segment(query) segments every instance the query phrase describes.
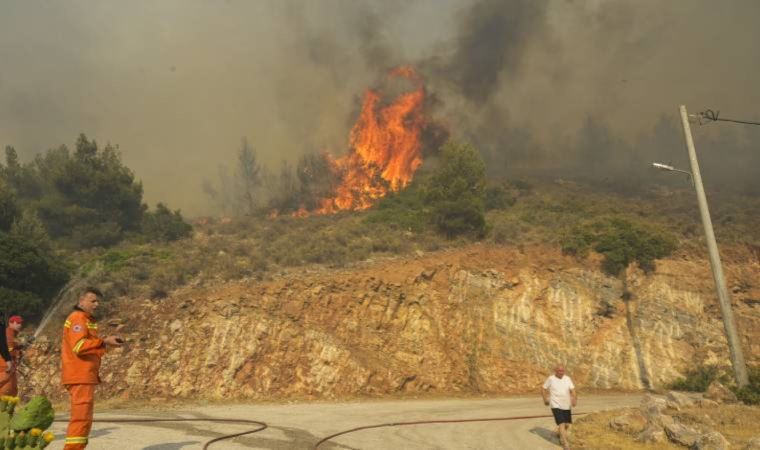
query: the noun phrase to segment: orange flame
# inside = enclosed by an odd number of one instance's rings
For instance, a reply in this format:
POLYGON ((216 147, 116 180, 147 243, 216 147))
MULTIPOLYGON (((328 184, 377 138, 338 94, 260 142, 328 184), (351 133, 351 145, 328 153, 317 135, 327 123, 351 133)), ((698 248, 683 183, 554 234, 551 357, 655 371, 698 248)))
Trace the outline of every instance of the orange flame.
POLYGON ((396 192, 405 187, 411 182, 416 171, 422 163, 421 152, 421 133, 425 124, 422 108, 425 100, 425 92, 422 78, 410 67, 399 67, 389 72, 389 77, 405 78, 415 83, 416 89, 399 95, 393 102, 385 106, 381 105, 381 94, 370 89, 366 92, 362 109, 359 117, 349 135, 350 150, 343 158, 335 159, 329 157, 333 172, 341 180, 332 198, 323 199, 317 213, 328 214, 343 210, 363 210, 369 208, 378 199, 382 198, 390 191, 396 192))

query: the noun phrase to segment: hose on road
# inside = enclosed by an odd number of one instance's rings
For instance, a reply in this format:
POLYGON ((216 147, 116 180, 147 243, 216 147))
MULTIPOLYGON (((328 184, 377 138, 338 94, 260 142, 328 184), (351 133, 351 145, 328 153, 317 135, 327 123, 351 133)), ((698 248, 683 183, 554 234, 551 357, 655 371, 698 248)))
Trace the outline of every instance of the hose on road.
MULTIPOLYGON (((100 419, 94 420, 94 423, 146 423, 169 422, 203 422, 226 423, 249 424, 258 426, 256 428, 242 432, 219 436, 204 443, 203 450, 207 450, 212 444, 222 441, 259 432, 267 428, 267 423, 245 419, 211 418, 113 418, 111 419, 100 419)), ((68 419, 56 419, 55 422, 68 422, 68 419)))
MULTIPOLYGON (((96 419, 93 423, 147 423, 170 422, 203 422, 249 424, 258 426, 253 429, 241 432, 219 436, 204 443, 203 450, 207 450, 212 444, 222 441, 263 431, 268 427, 266 423, 247 419, 211 418, 170 418, 166 419, 158 418, 114 418, 110 419, 96 419)), ((317 442, 314 446, 315 450, 325 443, 337 437, 351 433, 369 429, 388 427, 409 426, 435 424, 450 424, 480 422, 520 420, 546 418, 553 418, 553 415, 536 415, 532 416, 518 416, 487 418, 426 420, 403 422, 393 422, 357 427, 330 435, 317 442)), ((68 419, 56 419, 55 422, 68 422, 68 419)), ((581 412, 573 415, 584 415, 589 413, 581 412)))
MULTIPOLYGON (((519 416, 505 417, 487 418, 465 419, 433 420, 427 420, 404 422, 395 422, 372 425, 358 427, 336 433, 324 438, 315 444, 314 449, 318 449, 322 444, 336 437, 347 434, 363 430, 376 428, 419 425, 434 424, 443 424, 462 423, 477 422, 500 421, 546 418, 553 418, 553 415, 536 415, 534 416, 519 416)), ((584 415, 589 413, 581 412, 583 413, 575 413, 572 415, 584 415)))

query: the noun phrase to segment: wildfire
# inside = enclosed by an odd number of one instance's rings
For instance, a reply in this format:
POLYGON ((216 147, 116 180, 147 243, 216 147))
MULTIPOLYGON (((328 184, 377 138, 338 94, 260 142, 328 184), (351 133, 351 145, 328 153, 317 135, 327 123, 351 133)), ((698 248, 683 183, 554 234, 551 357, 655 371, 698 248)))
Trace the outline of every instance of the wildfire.
POLYGON ((387 105, 383 105, 380 93, 371 89, 366 92, 360 115, 349 134, 349 152, 343 157, 336 159, 328 156, 333 173, 339 181, 332 198, 323 199, 317 213, 328 214, 343 210, 361 210, 369 208, 378 199, 382 198, 390 191, 396 192, 405 187, 411 182, 416 171, 422 163, 421 152, 421 134, 425 124, 423 109, 425 94, 422 78, 410 67, 399 67, 389 73, 390 78, 405 78, 414 84, 414 90, 402 93, 387 105))

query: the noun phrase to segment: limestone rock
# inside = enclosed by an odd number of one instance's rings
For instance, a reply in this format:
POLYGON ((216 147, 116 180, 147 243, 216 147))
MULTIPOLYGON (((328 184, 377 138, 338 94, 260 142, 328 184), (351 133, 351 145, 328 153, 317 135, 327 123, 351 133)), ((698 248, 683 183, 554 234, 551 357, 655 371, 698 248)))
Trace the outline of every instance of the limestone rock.
POLYGON ((650 425, 637 436, 637 440, 641 442, 648 443, 660 443, 665 442, 666 438, 665 432, 661 426, 654 425, 650 425))
POLYGON ((693 446, 699 438, 700 434, 694 430, 679 423, 672 423, 664 427, 665 433, 672 442, 688 447, 693 446))
POLYGON ((719 404, 715 401, 709 399, 703 398, 698 400, 698 403, 701 408, 713 408, 718 406, 719 404))
POLYGON ((720 433, 716 431, 711 431, 700 436, 692 448, 694 450, 727 450, 730 445, 726 438, 720 433))
POLYGON ((760 450, 760 436, 756 436, 758 437, 755 437, 750 440, 745 448, 745 450, 760 450))
POLYGON ((672 423, 672 419, 670 416, 663 414, 663 411, 668 408, 665 399, 649 394, 647 394, 642 400, 639 410, 646 419, 648 424, 663 427, 664 425, 672 423))
POLYGON ((694 406, 696 400, 685 394, 673 391, 669 391, 666 397, 666 400, 668 408, 679 410, 685 407, 694 406))
POLYGON ((642 399, 640 405, 640 410, 646 414, 646 411, 655 411, 659 413, 663 411, 667 408, 667 404, 665 399, 656 396, 651 394, 646 394, 642 399))
POLYGON ((719 381, 715 380, 709 386, 707 390, 703 396, 708 399, 713 400, 719 403, 736 403, 738 400, 735 394, 730 390, 726 387, 722 385, 719 381))
POLYGON ((429 269, 422 272, 421 275, 425 280, 431 280, 434 276, 436 273, 436 269, 429 269))
POLYGON ((646 427, 648 422, 646 417, 638 410, 631 410, 619 416, 617 416, 611 419, 609 425, 613 430, 630 434, 634 434, 642 432, 646 427))
POLYGON ((181 329, 182 327, 182 321, 178 319, 177 319, 172 322, 171 323, 169 327, 171 332, 175 333, 181 329))
MULTIPOLYGON (((557 361, 569 361, 568 374, 583 389, 642 389, 642 384, 663 385, 676 373, 704 362, 729 360, 722 325, 704 313, 714 302, 713 286, 693 268, 705 266, 691 258, 663 259, 652 274, 639 273, 629 281, 636 294, 634 324, 642 355, 638 355, 623 315, 608 319, 596 315, 600 298, 617 299, 622 288, 620 281, 598 270, 598 261, 567 258, 558 247, 524 245, 521 249, 478 245, 414 255, 400 255, 337 268, 311 266, 271 273, 258 281, 216 279, 213 269, 176 290, 159 304, 136 297, 114 298, 100 324, 105 335, 121 325, 130 345, 105 357, 100 376, 113 381, 99 387, 100 398, 118 398, 128 392, 131 400, 175 396, 199 399, 235 398, 240 400, 380 396, 395 392, 403 384, 403 391, 443 394, 474 390, 496 395, 536 390, 557 361)), ((22 387, 22 394, 44 394, 57 401, 66 394, 60 387, 60 323, 51 325, 25 356, 33 369, 22 387)), ((668 403, 662 398, 649 397, 640 410, 655 437, 674 420, 663 412, 668 403)), ((760 308, 737 308, 737 319, 753 325, 760 316, 760 308)), ((760 279, 760 266, 737 261, 748 279, 760 279)), ((746 342, 760 342, 760 327, 745 326, 746 342)), ((750 346, 747 360, 760 358, 760 345, 750 346)), ((214 253, 220 248, 212 246, 202 250, 214 253)))

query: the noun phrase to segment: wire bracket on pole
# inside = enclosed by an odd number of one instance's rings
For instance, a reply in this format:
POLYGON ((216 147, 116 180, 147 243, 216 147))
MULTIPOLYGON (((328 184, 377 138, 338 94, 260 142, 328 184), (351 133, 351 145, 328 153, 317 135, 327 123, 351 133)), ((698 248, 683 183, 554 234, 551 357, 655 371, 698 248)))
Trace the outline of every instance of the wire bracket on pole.
POLYGON ((740 120, 724 118, 720 117, 720 111, 718 110, 714 111, 708 108, 707 110, 697 113, 696 117, 697 115, 699 125, 703 125, 709 123, 719 121, 729 122, 743 124, 756 125, 760 125, 760 122, 757 122, 740 120))

